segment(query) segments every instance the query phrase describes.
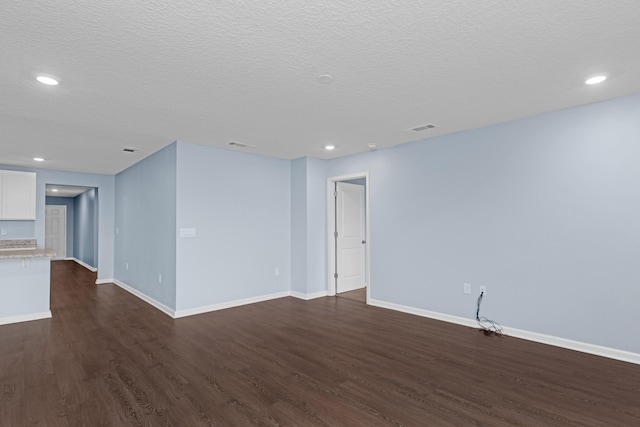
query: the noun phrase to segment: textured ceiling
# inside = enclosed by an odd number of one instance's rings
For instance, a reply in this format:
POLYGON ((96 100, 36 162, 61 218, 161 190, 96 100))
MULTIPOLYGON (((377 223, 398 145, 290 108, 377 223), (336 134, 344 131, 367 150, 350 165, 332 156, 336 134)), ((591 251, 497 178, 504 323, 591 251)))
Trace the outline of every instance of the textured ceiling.
POLYGON ((640 5, 637 0, 604 2, 588 0, 482 1, 334 1, 320 2, 282 1, 131 1, 87 2, 78 0, 30 1, 5 0, 0 9, 0 163, 115 174, 177 139, 194 143, 228 148, 229 140, 256 146, 240 150, 290 159, 305 156, 331 158, 368 150, 367 144, 376 143, 378 148, 640 92, 640 5), (57 87, 45 87, 33 79, 38 72, 53 75, 62 81, 57 87), (584 78, 598 72, 608 72, 610 78, 600 86, 584 86, 584 78), (439 127, 412 136, 402 130, 427 123, 436 123, 439 127), (315 79, 322 74, 332 74, 333 84, 321 84, 315 79), (322 149, 328 143, 338 147, 331 154, 322 149), (33 164, 33 156, 45 157, 46 163, 33 164), (132 154, 121 152, 127 146, 138 150, 132 154))

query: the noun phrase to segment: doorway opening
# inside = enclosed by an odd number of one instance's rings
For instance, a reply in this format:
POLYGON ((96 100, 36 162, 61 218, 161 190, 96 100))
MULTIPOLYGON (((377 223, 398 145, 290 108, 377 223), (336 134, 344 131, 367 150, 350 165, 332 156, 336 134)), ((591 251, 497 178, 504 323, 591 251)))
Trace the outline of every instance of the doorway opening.
POLYGON ((46 184, 45 189, 46 198, 45 205, 45 246, 55 250, 57 254, 54 260, 72 260, 93 272, 97 272, 98 260, 98 188, 77 186, 46 184))
POLYGON ((369 186, 369 176, 368 172, 353 174, 329 178, 327 182, 327 212, 328 224, 327 231, 328 255, 327 294, 331 296, 341 296, 366 302, 369 302, 371 286, 370 275, 369 186))

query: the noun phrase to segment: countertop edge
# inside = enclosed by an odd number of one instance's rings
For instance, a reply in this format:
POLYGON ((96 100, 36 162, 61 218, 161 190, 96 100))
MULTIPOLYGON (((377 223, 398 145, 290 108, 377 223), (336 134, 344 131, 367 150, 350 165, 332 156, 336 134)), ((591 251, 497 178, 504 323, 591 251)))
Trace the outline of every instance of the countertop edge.
POLYGON ((29 250, 6 250, 0 251, 0 260, 5 259, 14 259, 37 258, 51 258, 55 256, 56 252, 51 249, 31 249, 29 250))

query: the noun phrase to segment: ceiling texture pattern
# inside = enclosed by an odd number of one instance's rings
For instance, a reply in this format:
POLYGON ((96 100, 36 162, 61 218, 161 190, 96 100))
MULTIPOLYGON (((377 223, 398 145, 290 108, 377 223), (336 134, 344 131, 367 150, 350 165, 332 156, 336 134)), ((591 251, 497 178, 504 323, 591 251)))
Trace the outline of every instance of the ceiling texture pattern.
POLYGON ((380 148, 640 92, 640 5, 637 0, 604 2, 590 0, 480 1, 290 1, 114 0, 107 2, 71 0, 25 1, 7 0, 0 9, 0 163, 56 169, 115 174, 176 140, 225 148, 231 140, 256 147, 233 149, 289 159, 308 156, 326 159, 366 151, 371 143, 380 148), (40 72, 60 79, 59 86, 44 86, 34 79, 40 72), (588 75, 607 73, 610 79, 600 85, 583 85, 588 75), (410 135, 403 130, 428 123, 437 124, 436 128, 410 135), (317 77, 326 73, 334 77, 330 84, 318 83, 317 77), (331 153, 323 149, 328 143, 337 146, 331 153), (46 162, 34 164, 32 157, 44 157, 46 162), (137 149, 134 153, 123 153, 126 147, 137 149))

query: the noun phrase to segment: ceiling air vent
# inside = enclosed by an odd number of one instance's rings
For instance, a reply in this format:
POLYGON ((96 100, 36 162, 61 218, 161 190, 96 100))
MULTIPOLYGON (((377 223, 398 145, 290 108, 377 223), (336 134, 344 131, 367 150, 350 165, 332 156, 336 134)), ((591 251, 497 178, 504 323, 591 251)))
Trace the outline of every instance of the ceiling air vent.
POLYGON ((131 148, 124 148, 123 151, 128 153, 132 153, 135 152, 135 149, 131 148))
POLYGON ((253 145, 246 144, 233 141, 229 142, 228 141, 228 145, 241 148, 255 148, 255 146, 253 145))
POLYGON ((438 127, 434 124, 431 123, 427 124, 408 129, 404 130, 405 133, 412 134, 419 133, 426 130, 432 129, 436 127, 438 127))

